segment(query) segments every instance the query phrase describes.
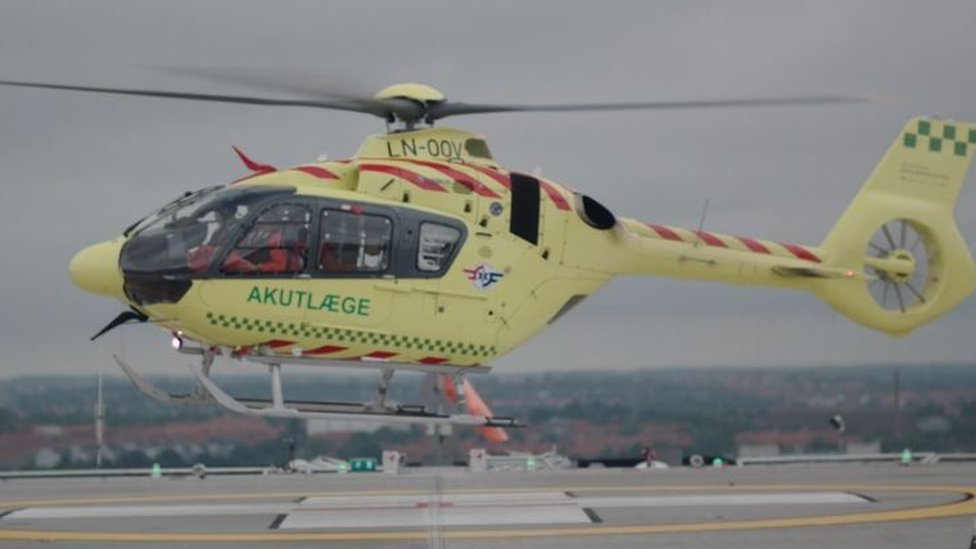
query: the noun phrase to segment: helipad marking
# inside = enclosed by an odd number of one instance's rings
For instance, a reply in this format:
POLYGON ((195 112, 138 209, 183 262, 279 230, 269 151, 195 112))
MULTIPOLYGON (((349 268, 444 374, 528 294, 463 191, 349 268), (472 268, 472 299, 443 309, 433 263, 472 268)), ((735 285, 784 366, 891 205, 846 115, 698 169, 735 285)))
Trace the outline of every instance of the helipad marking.
POLYGON ((618 497, 581 497, 576 500, 580 506, 597 508, 620 507, 665 507, 688 506, 728 506, 773 505, 846 504, 867 504, 865 499, 849 493, 841 492, 789 492, 784 493, 705 494, 699 495, 622 496, 618 497))
POLYGON ((563 492, 526 492, 513 499, 510 494, 482 493, 443 495, 439 501, 431 501, 428 495, 372 495, 332 497, 317 496, 279 502, 267 502, 165 505, 42 506, 19 508, 0 515, 0 520, 17 520, 159 517, 280 514, 301 513, 304 517, 290 518, 282 528, 308 528, 407 527, 424 523, 425 518, 417 515, 429 507, 452 508, 451 512, 440 515, 442 525, 563 524, 586 523, 582 516, 583 508, 717 506, 847 503, 866 503, 866 498, 844 492, 807 492, 716 494, 637 496, 633 495, 572 497, 563 492), (460 519, 454 515, 466 513, 476 509, 470 518, 460 519), (557 513, 549 513, 548 508, 559 508, 557 513))
MULTIPOLYGON (((87 498, 30 499, 20 500, 0 500, 0 508, 28 507, 66 505, 114 504, 128 503, 204 501, 294 499, 316 497, 374 495, 426 495, 430 491, 419 489, 396 489, 392 490, 357 490, 318 492, 290 492, 203 494, 194 495, 122 496, 87 498)), ((879 485, 805 485, 791 484, 787 485, 712 486, 708 485, 658 485, 652 486, 630 485, 590 485, 579 487, 551 488, 572 494, 588 492, 763 492, 801 491, 806 492, 843 491, 853 492, 869 490, 915 492, 932 492, 934 488, 945 488, 941 491, 957 493, 969 489, 956 486, 939 486, 907 485, 901 486, 879 485)), ((493 494, 511 493, 515 494, 539 492, 540 487, 515 488, 469 488, 443 489, 444 494, 478 493, 493 494)))
MULTIPOLYGON (((917 508, 807 517, 628 526, 599 525, 549 528, 495 529, 462 529, 441 531, 442 539, 487 539, 565 536, 595 536, 701 532, 830 526, 933 519, 976 515, 976 488, 964 486, 861 485, 853 486, 838 486, 768 485, 770 486, 729 487, 729 491, 798 491, 821 492, 825 490, 916 493, 953 493, 965 496, 960 501, 917 508)), ((424 530, 389 531, 327 532, 192 533, 75 531, 0 530, 0 540, 53 541, 192 542, 252 542, 265 543, 273 541, 392 541, 427 540, 428 534, 424 530)), ((656 491, 645 487, 590 487, 562 489, 576 492, 589 491, 656 491)), ((673 486, 655 488, 670 491, 692 491, 717 490, 715 486, 673 486)), ((531 490, 502 490, 493 491, 517 493, 531 490)), ((473 490, 458 490, 469 493, 473 490)))
POLYGON ((370 496, 345 498, 345 506, 339 498, 311 498, 295 509, 280 525, 280 529, 394 528, 420 527, 433 525, 440 527, 473 526, 511 526, 541 524, 590 524, 591 520, 575 501, 561 492, 542 492, 520 495, 515 499, 499 494, 443 494, 436 497, 400 496, 391 498, 370 496))
POLYGON ((111 518, 162 517, 271 514, 290 513, 295 505, 290 502, 285 503, 259 503, 180 505, 71 506, 29 507, 12 511, 2 520, 33 519, 66 519, 111 518))

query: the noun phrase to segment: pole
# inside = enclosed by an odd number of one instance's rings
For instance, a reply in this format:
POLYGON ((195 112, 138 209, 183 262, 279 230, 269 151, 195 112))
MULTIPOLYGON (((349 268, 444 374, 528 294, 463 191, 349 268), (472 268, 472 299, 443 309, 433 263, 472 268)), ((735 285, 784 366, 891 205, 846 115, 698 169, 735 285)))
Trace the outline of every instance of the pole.
POLYGON ((100 469, 102 464, 104 441, 104 414, 103 383, 103 371, 100 360, 97 382, 97 395, 95 409, 95 434, 96 444, 95 465, 96 469, 100 469))
POLYGON ((896 367, 893 374, 894 378, 894 432, 897 440, 900 442, 903 438, 902 417, 901 387, 900 368, 896 367))

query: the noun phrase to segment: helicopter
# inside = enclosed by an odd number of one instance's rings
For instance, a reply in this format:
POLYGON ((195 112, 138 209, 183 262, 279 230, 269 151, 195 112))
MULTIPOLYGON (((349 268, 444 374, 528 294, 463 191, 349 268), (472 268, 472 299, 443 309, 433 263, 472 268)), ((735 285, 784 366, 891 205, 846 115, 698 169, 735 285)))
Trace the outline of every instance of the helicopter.
POLYGON ((370 114, 384 119, 387 132, 367 137, 352 157, 281 168, 256 161, 234 148, 250 174, 230 183, 188 192, 125 229, 120 236, 79 251, 70 262, 71 280, 85 292, 116 299, 128 308, 91 339, 129 322, 150 322, 171 333, 173 349, 201 360, 190 368, 198 384, 191 394, 171 394, 157 387, 117 355, 114 360, 141 391, 160 402, 219 405, 233 412, 264 417, 349 419, 428 424, 474 425, 491 441, 506 441, 504 428, 522 425, 516 418, 494 416, 467 377, 491 371, 489 363, 543 331, 615 277, 625 275, 658 276, 807 291, 862 326, 903 337, 958 305, 976 290, 976 265, 954 219, 954 207, 976 148, 976 125, 917 116, 909 121, 821 244, 811 246, 677 227, 620 216, 593 197, 538 175, 505 169, 493 158, 485 135, 435 125, 448 116, 509 112, 635 110, 825 104, 868 101, 861 97, 823 96, 668 102, 549 105, 508 105, 452 102, 438 89, 418 83, 395 84, 372 96, 322 95, 309 100, 5 81, 0 85, 82 92, 259 105, 322 108, 370 114), (375 369, 380 374, 373 400, 365 402, 302 402, 287 400, 282 389, 283 364, 375 369), (225 392, 210 376, 217 355, 268 366, 271 399, 238 399, 225 392), (386 396, 396 371, 421 372, 446 406, 392 402, 386 396))

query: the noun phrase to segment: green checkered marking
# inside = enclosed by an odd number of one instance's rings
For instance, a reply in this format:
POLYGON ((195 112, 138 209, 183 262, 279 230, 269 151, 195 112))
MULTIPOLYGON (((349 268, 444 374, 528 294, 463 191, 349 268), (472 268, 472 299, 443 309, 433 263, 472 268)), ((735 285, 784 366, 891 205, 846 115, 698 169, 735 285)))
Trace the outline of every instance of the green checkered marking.
POLYGON ((409 337, 392 334, 381 334, 373 332, 307 325, 296 323, 232 316, 208 312, 205 316, 211 325, 229 329, 273 335, 347 343, 360 343, 368 346, 401 348, 443 354, 460 354, 464 356, 489 357, 497 354, 496 347, 426 338, 409 337))
POLYGON ((927 120, 920 120, 915 132, 907 132, 903 135, 902 143, 905 148, 915 149, 919 148, 934 152, 946 152, 962 157, 966 157, 970 150, 970 145, 976 146, 976 129, 972 129, 964 136, 954 124, 943 124, 940 132, 937 124, 927 120))

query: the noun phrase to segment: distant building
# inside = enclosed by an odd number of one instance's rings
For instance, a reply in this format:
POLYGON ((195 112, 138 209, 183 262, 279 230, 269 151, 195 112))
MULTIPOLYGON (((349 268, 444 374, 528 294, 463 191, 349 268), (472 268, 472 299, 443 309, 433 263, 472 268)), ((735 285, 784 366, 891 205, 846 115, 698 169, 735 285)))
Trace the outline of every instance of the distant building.
POLYGON ((916 421, 916 427, 923 433, 931 435, 938 435, 948 433, 951 429, 951 423, 945 416, 927 416, 916 421))
POLYGON ((57 467, 61 463, 62 459, 60 454, 48 448, 41 448, 34 454, 34 467, 41 469, 49 469, 57 467))
POLYGON ((779 456, 781 453, 780 448, 778 444, 742 444, 738 446, 737 456, 741 458, 768 457, 779 456))
POLYGON ((881 452, 881 440, 875 440, 877 441, 857 442, 851 441, 846 444, 846 454, 876 454, 881 452))
POLYGON ((38 425, 33 428, 35 434, 50 438, 60 437, 64 435, 64 430, 61 426, 57 425, 38 425))

